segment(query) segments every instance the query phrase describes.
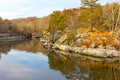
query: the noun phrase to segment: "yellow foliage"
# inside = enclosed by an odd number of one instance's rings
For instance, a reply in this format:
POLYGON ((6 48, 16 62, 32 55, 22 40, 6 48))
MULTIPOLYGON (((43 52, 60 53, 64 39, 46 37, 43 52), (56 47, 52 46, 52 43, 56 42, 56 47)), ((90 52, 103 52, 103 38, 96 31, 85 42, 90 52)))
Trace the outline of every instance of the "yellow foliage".
POLYGON ((113 41, 111 44, 112 44, 112 46, 119 50, 120 50, 120 44, 117 43, 113 41))
MULTIPOLYGON (((90 47, 91 43, 94 42, 96 46, 97 47, 101 45, 106 46, 106 45, 110 45, 116 48, 117 49, 119 49, 120 48, 120 44, 119 46, 118 44, 114 42, 115 38, 116 37, 114 37, 109 34, 110 33, 106 31, 102 32, 96 31, 94 32, 90 32, 86 33, 86 38, 85 36, 84 40, 81 45, 85 45, 86 47, 90 47), (91 41, 91 42, 90 43, 90 41, 91 41)), ((83 30, 84 30, 84 29, 83 28, 83 30)))
POLYGON ((86 46, 86 47, 90 47, 91 42, 89 41, 91 40, 86 39, 80 44, 86 46))
POLYGON ((95 41, 96 46, 103 45, 104 44, 102 40, 99 40, 95 41))

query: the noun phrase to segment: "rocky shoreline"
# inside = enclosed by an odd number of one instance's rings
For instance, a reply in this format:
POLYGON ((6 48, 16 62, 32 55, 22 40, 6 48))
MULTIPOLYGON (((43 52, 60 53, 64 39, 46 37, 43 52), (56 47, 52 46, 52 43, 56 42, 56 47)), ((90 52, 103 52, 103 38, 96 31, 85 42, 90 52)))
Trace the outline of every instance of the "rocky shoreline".
POLYGON ((116 50, 112 49, 114 50, 106 49, 98 48, 94 48, 80 47, 73 47, 66 45, 61 45, 63 44, 59 45, 61 44, 55 44, 57 43, 53 44, 50 42, 41 38, 41 42, 45 48, 55 50, 53 51, 59 50, 57 51, 62 51, 67 52, 63 54, 68 55, 71 53, 75 53, 82 54, 90 56, 98 57, 107 58, 107 57, 111 58, 116 57, 120 57, 120 51, 116 50))
POLYGON ((76 34, 72 37, 69 36, 67 32, 63 34, 57 33, 54 34, 54 38, 52 38, 56 41, 55 42, 51 42, 51 38, 49 32, 46 32, 42 34, 44 35, 40 40, 41 42, 46 49, 54 51, 58 53, 60 53, 66 55, 77 54, 91 56, 96 58, 100 57, 98 58, 109 58, 113 59, 114 58, 118 58, 116 59, 120 58, 120 31, 116 32, 102 32, 96 31, 94 32, 90 32, 78 33, 76 34))
POLYGON ((58 49, 64 51, 70 52, 83 54, 92 56, 101 57, 120 57, 120 51, 114 50, 105 49, 97 48, 92 48, 78 47, 71 47, 67 45, 62 45, 54 44, 52 48, 52 49, 56 49, 54 50, 58 49))

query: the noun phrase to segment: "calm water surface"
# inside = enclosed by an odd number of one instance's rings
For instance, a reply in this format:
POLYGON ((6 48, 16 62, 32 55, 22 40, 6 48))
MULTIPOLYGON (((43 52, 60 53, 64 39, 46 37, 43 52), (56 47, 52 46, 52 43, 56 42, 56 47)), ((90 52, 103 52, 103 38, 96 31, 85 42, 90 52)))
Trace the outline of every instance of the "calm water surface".
POLYGON ((47 52, 42 46, 40 42, 38 40, 34 40, 34 41, 21 42, 11 43, 0 43, 0 80, 120 80, 120 76, 119 78, 120 72, 119 61, 114 62, 110 63, 95 61, 86 59, 82 59, 77 57, 69 56, 65 56, 60 54, 47 52))

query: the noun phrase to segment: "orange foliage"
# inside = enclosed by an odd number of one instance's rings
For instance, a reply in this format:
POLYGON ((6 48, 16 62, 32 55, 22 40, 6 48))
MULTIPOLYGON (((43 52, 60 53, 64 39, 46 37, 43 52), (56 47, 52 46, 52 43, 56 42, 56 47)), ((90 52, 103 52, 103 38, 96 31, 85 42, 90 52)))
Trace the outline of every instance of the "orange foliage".
POLYGON ((90 47, 91 42, 90 41, 86 39, 87 40, 85 40, 80 44, 85 46, 87 47, 90 47))
MULTIPOLYGON (((107 46, 105 45, 110 45, 116 48, 116 49, 120 49, 120 45, 117 43, 115 43, 114 39, 115 41, 115 37, 113 37, 113 36, 109 34, 110 33, 106 31, 102 32, 96 31, 94 32, 90 32, 86 33, 86 35, 84 39, 85 39, 82 43, 81 45, 85 45, 86 47, 90 47, 91 43, 94 42, 96 47, 99 47, 100 45, 107 46), (91 42, 90 43, 90 41, 91 41, 91 42)), ((85 30, 83 29, 82 29, 83 31, 85 30)))
POLYGON ((82 32, 83 33, 88 31, 88 29, 86 28, 81 28, 80 26, 80 32, 82 32))
POLYGON ((119 50, 120 50, 120 44, 117 43, 113 41, 112 44, 112 46, 119 50))
POLYGON ((98 48, 99 45, 103 45, 104 44, 102 40, 96 40, 95 43, 98 48))
POLYGON ((114 39, 115 38, 111 36, 107 36, 107 43, 109 44, 113 44, 114 39))

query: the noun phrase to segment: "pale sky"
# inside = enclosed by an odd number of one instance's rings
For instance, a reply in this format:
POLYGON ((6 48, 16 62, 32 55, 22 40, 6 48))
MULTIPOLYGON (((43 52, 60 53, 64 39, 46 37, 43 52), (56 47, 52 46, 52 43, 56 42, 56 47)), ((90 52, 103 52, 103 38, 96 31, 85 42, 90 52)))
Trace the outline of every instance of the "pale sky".
MULTIPOLYGON (((55 10, 62 10, 66 8, 73 8, 80 7, 80 0, 0 0, 0 16, 5 19, 5 18, 12 19, 17 18, 34 16, 39 17, 43 17, 48 15, 54 11, 55 10)), ((109 2, 116 1, 114 0, 100 0, 99 2, 103 4, 107 3, 105 2, 109 2)), ((117 1, 120 1, 120 0, 116 0, 117 1)))

